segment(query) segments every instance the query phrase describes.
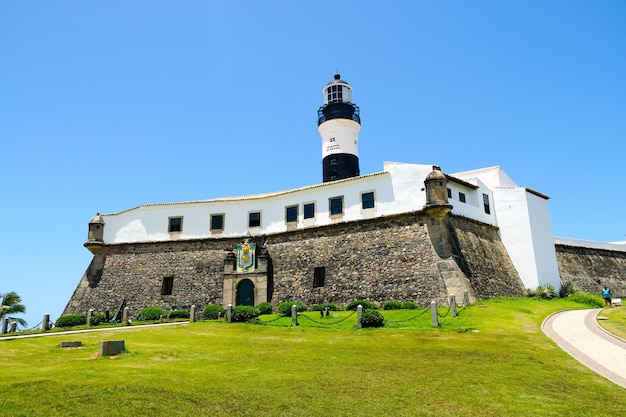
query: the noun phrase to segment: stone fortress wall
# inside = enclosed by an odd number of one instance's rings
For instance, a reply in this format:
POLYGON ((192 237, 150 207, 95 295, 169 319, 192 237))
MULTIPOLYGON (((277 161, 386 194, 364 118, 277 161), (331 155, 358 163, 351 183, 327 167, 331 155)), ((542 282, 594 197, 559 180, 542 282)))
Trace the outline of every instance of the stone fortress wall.
POLYGON ((626 244, 623 249, 611 245, 592 245, 584 246, 569 244, 564 239, 562 244, 557 240, 555 247, 561 280, 563 284, 570 282, 576 285, 588 293, 600 294, 604 285, 608 286, 611 290, 614 298, 626 298, 626 244))
MULTIPOLYGON (((390 301, 414 301, 425 307, 433 300, 445 303, 449 294, 454 293, 461 303, 463 291, 467 290, 473 300, 498 296, 520 296, 524 294, 524 287, 498 235, 498 228, 450 214, 440 222, 420 211, 400 215, 343 223, 252 238, 269 256, 268 291, 255 301, 269 299, 275 306, 284 301, 300 301, 310 306, 320 303, 332 302, 343 305, 355 299, 365 299, 379 303, 390 301), (324 286, 314 287, 314 270, 317 266, 326 268, 324 286)), ((231 300, 225 300, 225 281, 234 276, 245 280, 246 274, 235 275, 226 256, 242 239, 224 238, 104 245, 96 254, 62 314, 84 313, 91 309, 96 312, 115 311, 124 298, 132 315, 146 306, 160 306, 167 310, 188 309, 192 304, 200 308, 210 303, 226 305, 231 300), (161 295, 163 277, 173 277, 172 295, 161 295)))

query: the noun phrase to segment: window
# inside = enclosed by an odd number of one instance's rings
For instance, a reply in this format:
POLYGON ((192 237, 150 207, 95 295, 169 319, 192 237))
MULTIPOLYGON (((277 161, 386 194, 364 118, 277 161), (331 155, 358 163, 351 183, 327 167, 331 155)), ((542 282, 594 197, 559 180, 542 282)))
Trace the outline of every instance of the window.
POLYGON ((448 198, 452 198, 452 190, 449 188, 447 188, 447 196, 448 198))
POLYGON ((459 193, 459 201, 463 203, 467 202, 466 201, 466 197, 464 193, 460 192, 459 193))
POLYGON ((213 231, 222 231, 224 228, 224 214, 212 214, 210 217, 210 230, 213 231))
POLYGON ((249 215, 249 227, 260 227, 261 223, 261 213, 259 212, 250 212, 249 215))
POLYGON ((361 194, 362 205, 362 209, 369 209, 374 208, 375 204, 374 196, 374 192, 367 192, 361 194))
POLYGON ((170 217, 169 220, 168 232, 181 232, 182 230, 182 222, 183 218, 181 217, 170 217))
POLYGON ((489 197, 487 194, 483 194, 483 198, 484 210, 486 214, 490 214, 490 208, 489 197))
POLYGON ((339 215, 343 213, 343 196, 338 196, 340 197, 334 197, 329 199, 329 205, 330 215, 339 215))
POLYGON ((315 267, 314 270, 314 274, 313 287, 315 288, 320 287, 324 287, 325 283, 325 267, 315 267))
POLYGON ((342 85, 335 85, 331 86, 326 89, 327 97, 327 101, 328 103, 337 102, 341 102, 342 100, 342 85))
POLYGON ((298 206, 297 205, 293 206, 286 207, 286 222, 288 223, 292 223, 297 222, 298 218, 298 206))
POLYGON ((314 218, 315 216, 315 204, 313 203, 307 203, 309 204, 304 204, 303 209, 304 219, 314 218))
POLYGON ((173 287, 173 283, 174 277, 170 276, 171 277, 164 277, 162 283, 161 291, 161 295, 172 295, 173 287))

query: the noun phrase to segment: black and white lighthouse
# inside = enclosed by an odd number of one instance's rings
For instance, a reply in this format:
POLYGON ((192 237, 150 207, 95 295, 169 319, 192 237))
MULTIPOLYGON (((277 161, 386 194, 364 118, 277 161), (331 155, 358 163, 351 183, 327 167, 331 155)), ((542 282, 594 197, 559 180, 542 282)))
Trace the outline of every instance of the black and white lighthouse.
POLYGON ((358 156, 358 136, 361 126, 358 106, 352 103, 352 89, 350 85, 341 79, 339 74, 335 74, 334 79, 323 88, 324 104, 318 111, 318 130, 322 138, 323 178, 323 182, 327 182, 346 178, 355 177, 360 175, 358 156))

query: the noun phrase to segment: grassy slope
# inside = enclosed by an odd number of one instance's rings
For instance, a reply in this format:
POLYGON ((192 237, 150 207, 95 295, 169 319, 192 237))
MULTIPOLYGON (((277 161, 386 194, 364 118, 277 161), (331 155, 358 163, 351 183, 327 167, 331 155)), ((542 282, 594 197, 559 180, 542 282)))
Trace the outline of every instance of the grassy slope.
MULTIPOLYGON (((66 336, 60 335, 0 342, 0 409, 3 415, 20 416, 313 416, 384 415, 407 416, 590 416, 605 408, 609 397, 612 415, 626 415, 626 391, 590 371, 562 351, 540 331, 540 323, 551 312, 562 309, 584 307, 565 300, 502 299, 483 302, 460 311, 459 317, 442 319, 441 328, 430 328, 430 314, 423 315, 411 328, 394 328, 355 330, 333 330, 302 326, 298 328, 205 322, 162 327, 144 327, 121 332, 109 331, 66 336), (96 358, 99 342, 104 340, 125 340, 128 353, 112 358, 96 358), (60 349, 58 342, 82 340, 84 347, 72 349, 60 349)), ((404 312, 383 312, 386 317, 399 319, 404 312)))
POLYGON ((626 340, 626 308, 622 307, 616 308, 608 308, 604 309, 599 313, 598 317, 604 317, 608 320, 598 320, 598 323, 605 329, 621 338, 626 340))

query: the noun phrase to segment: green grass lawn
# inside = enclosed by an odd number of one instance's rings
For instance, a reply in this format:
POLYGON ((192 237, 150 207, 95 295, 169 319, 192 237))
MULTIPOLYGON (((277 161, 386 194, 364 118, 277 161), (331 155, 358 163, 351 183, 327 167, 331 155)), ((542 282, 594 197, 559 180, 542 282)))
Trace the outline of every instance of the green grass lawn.
MULTIPOLYGON (((607 412, 612 415, 626 415, 626 390, 593 373, 561 350, 540 331, 540 324, 546 316, 557 310, 587 307, 567 300, 497 299, 481 302, 459 311, 459 317, 443 317, 439 328, 432 328, 430 312, 410 320, 418 311, 381 311, 390 322, 385 328, 354 330, 347 319, 339 325, 329 327, 301 318, 299 327, 290 327, 290 318, 282 318, 265 325, 231 324, 215 321, 165 326, 139 326, 129 329, 0 341, 0 414, 10 416, 362 416, 589 416, 607 412), (108 359, 97 356, 99 342, 106 340, 124 340, 128 352, 108 359), (66 349, 58 347, 60 341, 77 341, 83 342, 83 347, 66 349)), ((340 317, 323 318, 329 321, 340 319, 349 312, 339 312, 340 317)), ((305 313, 320 322, 319 313, 305 313)), ((277 316, 265 316, 267 322, 277 316)))
POLYGON ((610 332, 621 338, 626 340, 626 307, 618 307, 614 308, 606 308, 601 311, 597 316, 606 318, 606 320, 598 320, 598 323, 604 328, 610 332))

